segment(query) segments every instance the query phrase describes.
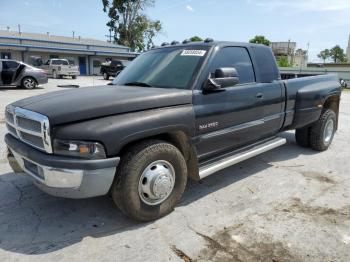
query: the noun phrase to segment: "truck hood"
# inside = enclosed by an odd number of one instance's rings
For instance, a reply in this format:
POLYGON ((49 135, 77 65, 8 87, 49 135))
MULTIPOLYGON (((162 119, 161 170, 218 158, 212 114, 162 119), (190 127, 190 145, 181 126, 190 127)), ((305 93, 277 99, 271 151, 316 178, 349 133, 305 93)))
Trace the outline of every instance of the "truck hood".
POLYGON ((20 100, 12 104, 13 105, 45 115, 49 118, 51 126, 80 121, 106 116, 143 110, 188 104, 192 103, 192 90, 187 90, 173 89, 146 87, 128 86, 121 86, 110 85, 106 86, 99 86, 53 92, 20 100))

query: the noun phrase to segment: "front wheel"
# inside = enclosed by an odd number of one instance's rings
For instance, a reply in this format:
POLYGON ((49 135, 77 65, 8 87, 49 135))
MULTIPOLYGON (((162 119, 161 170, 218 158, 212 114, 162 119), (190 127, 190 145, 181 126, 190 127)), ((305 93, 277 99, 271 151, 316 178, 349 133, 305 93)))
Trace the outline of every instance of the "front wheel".
POLYGON ((318 121, 312 126, 311 125, 310 134, 310 147, 315 150, 320 151, 324 151, 328 149, 332 142, 336 129, 337 117, 334 111, 329 109, 323 111, 318 121))
POLYGON ((38 84, 37 83, 35 79, 31 77, 25 77, 24 79, 23 77, 22 83, 22 87, 26 89, 32 89, 36 88, 38 84))
POLYGON ((171 144, 158 140, 146 141, 129 149, 122 158, 116 177, 111 190, 112 196, 115 203, 125 215, 139 221, 148 221, 157 219, 166 215, 172 211, 180 199, 185 189, 187 181, 187 169, 185 159, 179 150, 171 144))

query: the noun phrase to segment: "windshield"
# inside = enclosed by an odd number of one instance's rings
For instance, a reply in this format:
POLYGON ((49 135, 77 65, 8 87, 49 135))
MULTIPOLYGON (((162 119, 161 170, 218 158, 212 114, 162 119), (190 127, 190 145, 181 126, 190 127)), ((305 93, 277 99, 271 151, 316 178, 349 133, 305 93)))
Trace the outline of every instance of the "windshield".
POLYGON ((196 72, 208 52, 208 46, 190 46, 188 47, 181 47, 165 48, 149 51, 139 56, 127 67, 119 75, 113 82, 114 85, 125 85, 148 86, 164 88, 168 88, 189 89, 196 72))

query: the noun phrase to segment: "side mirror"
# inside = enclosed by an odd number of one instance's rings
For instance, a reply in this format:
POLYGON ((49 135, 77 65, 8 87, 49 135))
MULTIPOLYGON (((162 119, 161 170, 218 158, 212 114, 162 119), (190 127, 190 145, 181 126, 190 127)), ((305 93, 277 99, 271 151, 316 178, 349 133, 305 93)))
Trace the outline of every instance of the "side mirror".
POLYGON ((239 82, 239 78, 238 73, 236 69, 232 67, 229 67, 225 68, 220 68, 215 70, 214 77, 209 77, 205 84, 204 89, 204 90, 208 91, 215 90, 222 88, 230 87, 238 84, 239 82))

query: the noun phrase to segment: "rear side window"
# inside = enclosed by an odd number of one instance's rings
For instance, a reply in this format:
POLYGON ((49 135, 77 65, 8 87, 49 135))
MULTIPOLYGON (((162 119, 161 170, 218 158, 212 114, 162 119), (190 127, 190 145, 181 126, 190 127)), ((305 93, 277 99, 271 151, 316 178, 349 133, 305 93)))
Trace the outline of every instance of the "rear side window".
POLYGON ((13 61, 3 61, 3 69, 14 69, 18 68, 19 64, 17 62, 13 61))
POLYGON ((210 73, 214 73, 216 69, 223 67, 233 67, 237 70, 239 77, 239 83, 241 84, 248 83, 252 83, 256 81, 253 66, 248 52, 245 48, 241 47, 225 47, 219 51, 216 55, 212 64, 210 68, 210 73))
POLYGON ((55 65, 69 65, 68 61, 66 60, 52 60, 52 63, 50 64, 55 65))

